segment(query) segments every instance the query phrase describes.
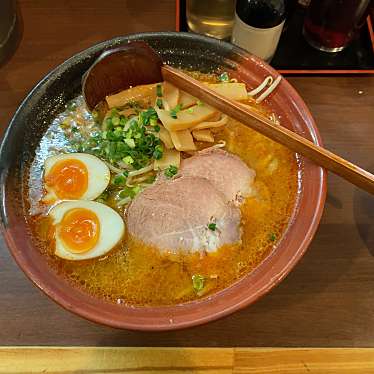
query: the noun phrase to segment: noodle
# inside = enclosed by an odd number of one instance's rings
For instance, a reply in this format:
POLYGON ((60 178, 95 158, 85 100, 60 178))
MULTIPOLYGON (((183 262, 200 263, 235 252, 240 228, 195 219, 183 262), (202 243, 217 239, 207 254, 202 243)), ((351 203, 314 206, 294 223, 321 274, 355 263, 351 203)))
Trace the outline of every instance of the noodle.
POLYGON ((258 87, 254 89, 249 92, 248 93, 249 96, 254 96, 263 90, 267 85, 272 84, 273 80, 274 79, 270 76, 267 76, 264 80, 258 87))
POLYGON ((280 82, 282 77, 280 76, 278 76, 274 82, 256 99, 256 103, 258 104, 260 103, 268 96, 273 92, 280 82))
POLYGON ((128 176, 131 177, 132 177, 146 173, 153 170, 153 163, 151 163, 151 164, 145 167, 138 170, 132 171, 129 172, 128 176))
POLYGON ((110 170, 117 174, 121 174, 126 170, 118 168, 111 164, 111 163, 104 161, 106 165, 107 165, 110 170))

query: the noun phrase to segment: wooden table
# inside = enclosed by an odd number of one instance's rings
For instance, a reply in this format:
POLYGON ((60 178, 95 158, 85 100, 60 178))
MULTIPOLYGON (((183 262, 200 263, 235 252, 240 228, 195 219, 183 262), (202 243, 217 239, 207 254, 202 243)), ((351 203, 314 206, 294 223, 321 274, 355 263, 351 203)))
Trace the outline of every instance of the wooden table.
MULTIPOLYGON (((327 201, 320 227, 306 255, 287 278, 275 289, 254 305, 222 320, 199 327, 177 332, 149 333, 116 330, 91 323, 63 310, 32 285, 18 268, 0 238, 0 345, 55 345, 130 346, 187 346, 232 347, 258 346, 289 347, 374 347, 374 198, 330 174, 327 201)), ((23 40, 15 54, 6 65, 0 68, 0 132, 5 129, 9 120, 24 96, 47 72, 73 54, 97 42, 127 33, 174 29, 174 0, 160 0, 154 3, 144 0, 129 1, 119 0, 69 0, 61 1, 39 0, 20 0, 24 26, 23 40)), ((289 79, 305 100, 315 117, 326 146, 330 149, 374 172, 374 77, 294 77, 289 79)))

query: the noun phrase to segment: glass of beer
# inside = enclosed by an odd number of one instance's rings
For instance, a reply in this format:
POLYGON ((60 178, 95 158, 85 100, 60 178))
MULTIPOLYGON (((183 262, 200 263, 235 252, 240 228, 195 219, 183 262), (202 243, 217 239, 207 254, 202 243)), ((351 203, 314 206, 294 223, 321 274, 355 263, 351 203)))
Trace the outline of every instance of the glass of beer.
POLYGON ((308 9, 306 17, 304 21, 303 33, 305 38, 310 45, 320 50, 328 52, 337 52, 342 50, 348 45, 355 35, 357 31, 363 24, 369 9, 370 0, 312 0, 308 9))
POLYGON ((233 26, 235 9, 235 0, 187 0, 187 23, 190 31, 214 37, 220 39, 228 39, 231 35, 233 26))

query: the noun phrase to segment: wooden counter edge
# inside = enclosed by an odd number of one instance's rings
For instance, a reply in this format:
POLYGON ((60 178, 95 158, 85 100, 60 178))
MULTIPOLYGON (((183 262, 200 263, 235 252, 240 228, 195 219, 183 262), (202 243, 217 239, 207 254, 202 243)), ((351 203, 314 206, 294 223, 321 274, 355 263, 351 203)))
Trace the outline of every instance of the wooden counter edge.
POLYGON ((221 374, 232 373, 259 373, 263 374, 272 373, 313 373, 321 374, 338 373, 374 373, 374 348, 142 348, 110 347, 17 347, 0 347, 0 373, 8 374, 31 373, 52 373, 56 374, 77 373, 142 373, 195 373, 221 374))

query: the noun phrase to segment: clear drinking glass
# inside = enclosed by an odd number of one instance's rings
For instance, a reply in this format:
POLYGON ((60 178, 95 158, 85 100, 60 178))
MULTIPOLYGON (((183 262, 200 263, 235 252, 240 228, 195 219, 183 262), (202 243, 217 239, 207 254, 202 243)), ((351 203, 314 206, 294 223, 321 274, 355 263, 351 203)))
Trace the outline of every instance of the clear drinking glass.
POLYGON ((309 7, 304 23, 303 32, 304 36, 310 45, 320 50, 328 52, 337 52, 343 50, 350 42, 359 28, 363 25, 370 4, 370 0, 312 0, 309 7))
POLYGON ((220 39, 226 39, 230 37, 233 28, 235 9, 235 0, 187 0, 187 21, 189 29, 193 32, 208 35, 220 39))

